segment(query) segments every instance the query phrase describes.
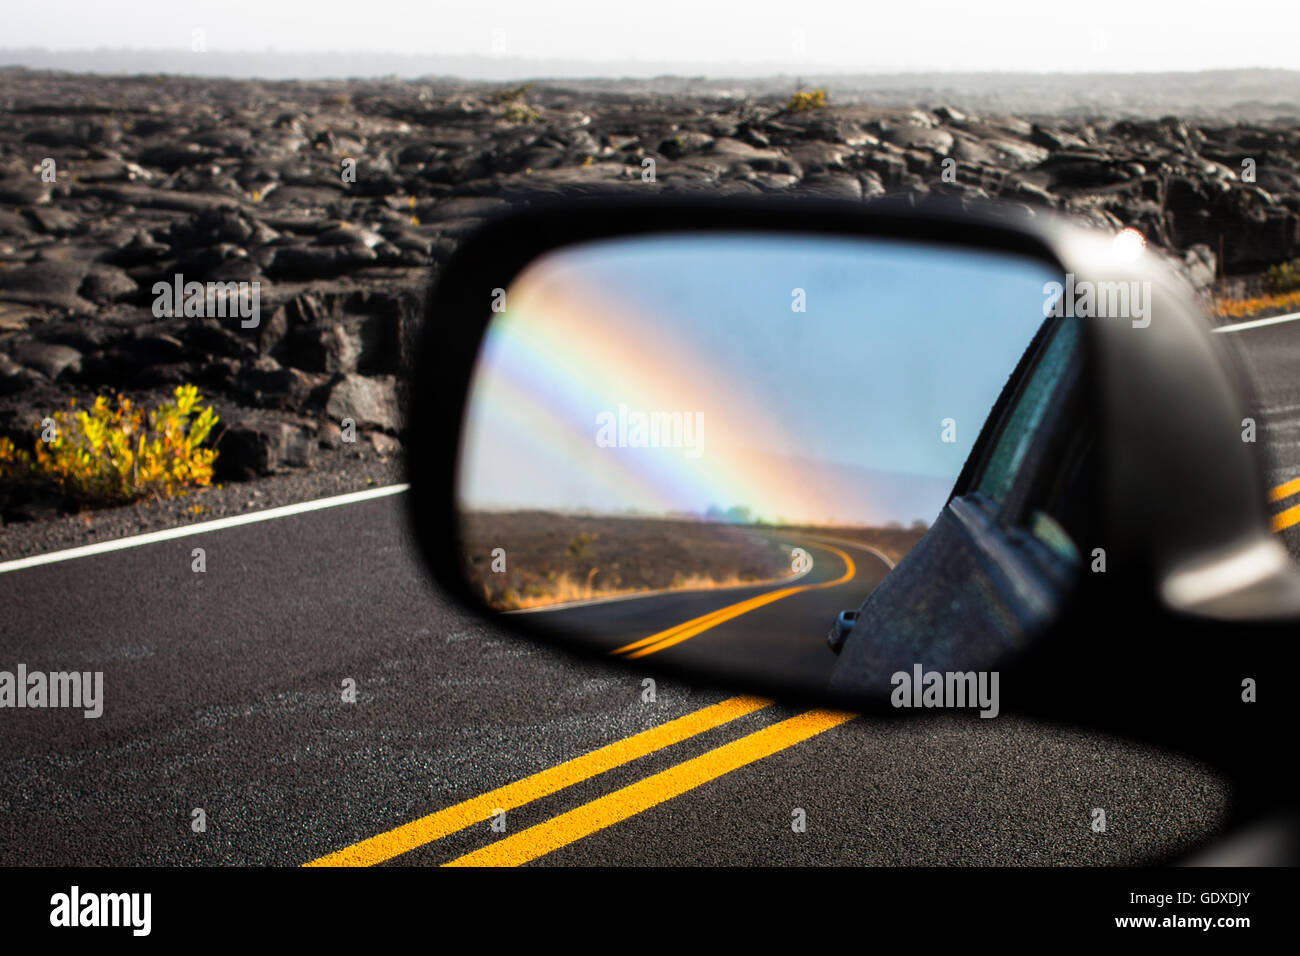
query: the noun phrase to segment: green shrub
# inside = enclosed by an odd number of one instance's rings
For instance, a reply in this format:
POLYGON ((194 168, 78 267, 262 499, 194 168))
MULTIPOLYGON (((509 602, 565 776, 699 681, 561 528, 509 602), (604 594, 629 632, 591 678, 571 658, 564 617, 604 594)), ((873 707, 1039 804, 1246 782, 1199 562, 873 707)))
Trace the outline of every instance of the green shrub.
POLYGON ((812 91, 799 91, 795 93, 787 104, 786 109, 792 112, 800 112, 809 110, 827 108, 827 96, 824 88, 818 88, 812 91))
POLYGON ((102 395, 86 410, 75 410, 76 399, 69 400, 69 411, 61 410, 34 426, 37 436, 31 452, 16 447, 10 439, 0 436, 0 478, 43 484, 74 500, 95 504, 126 502, 148 497, 170 497, 192 487, 206 487, 211 481, 217 450, 201 447, 218 419, 211 406, 198 410, 199 397, 195 385, 177 386, 173 402, 166 402, 147 414, 118 394, 115 407, 102 395))
POLYGON ((542 117, 541 111, 526 102, 526 96, 533 84, 526 83, 519 86, 500 90, 493 94, 491 101, 498 106, 503 117, 513 123, 531 123, 540 121, 542 117))
POLYGON ((1290 261, 1271 266, 1267 270, 1265 274, 1265 280, 1269 289, 1276 292, 1287 292, 1300 289, 1300 259, 1295 259, 1290 261))

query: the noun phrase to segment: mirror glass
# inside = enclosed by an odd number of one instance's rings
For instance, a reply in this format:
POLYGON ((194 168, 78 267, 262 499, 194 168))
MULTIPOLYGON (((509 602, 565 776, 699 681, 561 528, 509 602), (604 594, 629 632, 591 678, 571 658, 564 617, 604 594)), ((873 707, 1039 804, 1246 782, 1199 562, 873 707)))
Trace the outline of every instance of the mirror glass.
POLYGON ((1047 317, 1061 275, 1040 261, 956 246, 816 235, 714 232, 630 237, 562 247, 530 264, 495 303, 468 399, 457 484, 466 577, 486 605, 527 625, 586 642, 625 661, 659 657, 707 673, 776 680, 806 690, 876 691, 903 665, 970 667, 1014 646, 1051 612, 1079 557, 1065 520, 1041 499, 1045 456, 1063 460, 1047 433, 1063 432, 1077 359, 1073 325, 1047 317), (1017 547, 1036 552, 1027 594, 1024 571, 973 573, 969 569, 1017 547), (1008 428, 980 439, 986 420, 1009 382, 1020 399, 1007 406, 1008 428), (978 440, 983 464, 960 501, 949 499, 978 440), (974 636, 962 646, 952 638, 958 625, 974 636))

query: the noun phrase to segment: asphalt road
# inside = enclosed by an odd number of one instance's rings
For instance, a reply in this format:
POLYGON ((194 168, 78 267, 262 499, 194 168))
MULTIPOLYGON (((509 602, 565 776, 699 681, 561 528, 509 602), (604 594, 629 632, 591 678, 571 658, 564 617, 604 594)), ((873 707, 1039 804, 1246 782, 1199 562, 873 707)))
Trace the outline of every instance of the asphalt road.
POLYGON ((1300 320, 1226 332, 1224 336, 1243 359, 1256 398, 1257 439, 1261 449, 1268 488, 1277 490, 1272 511, 1280 517, 1278 533, 1293 555, 1300 557, 1300 500, 1300 449, 1300 320))
POLYGON ((1229 796, 1222 781, 1196 763, 1094 734, 1034 725, 1008 716, 880 722, 804 713, 758 702, 728 702, 732 695, 660 682, 650 700, 640 671, 573 660, 511 638, 448 607, 416 564, 399 495, 0 575, 0 667, 104 671, 104 713, 95 720, 67 710, 0 710, 0 864, 302 864, 336 852, 335 861, 430 865, 507 846, 505 862, 642 864, 843 863, 857 864, 1131 862, 1191 844, 1223 819, 1229 796), (206 548, 206 572, 191 570, 194 546, 206 548), (1107 830, 1091 830, 1092 809, 1106 809, 1107 830), (355 681, 356 703, 343 701, 344 680, 355 681), (206 830, 195 832, 195 809, 202 809, 206 830), (609 747, 587 767, 579 757, 609 747))
MULTIPOLYGON (((517 640, 448 606, 417 564, 399 495, 0 574, 0 670, 103 671, 105 709, 97 720, 67 709, 0 710, 0 865, 373 863, 700 864, 874 864, 1132 863, 1192 846, 1222 823, 1231 797, 1222 778, 1188 759, 1090 732, 1038 725, 1005 714, 995 720, 950 716, 884 722, 804 710, 661 681, 650 690, 636 665, 581 661, 517 640), (206 551, 206 572, 192 571, 193 547, 206 551), (1097 808, 1106 811, 1106 830, 1094 830, 1097 808)), ((884 566, 854 551, 854 574, 827 543, 805 542, 816 562, 801 591, 762 605, 661 650, 682 657, 760 646, 794 671, 821 668, 827 614, 856 603, 884 566)), ((1229 334, 1255 376, 1270 487, 1289 488, 1300 466, 1300 330, 1300 322, 1229 334)), ((772 590, 758 588, 658 600, 640 628, 646 637, 772 590)), ((636 600, 576 610, 611 643, 626 636, 636 600)), ((1270 505, 1279 516, 1300 502, 1299 486, 1270 505)), ((1300 519, 1278 533, 1295 549, 1300 519)))

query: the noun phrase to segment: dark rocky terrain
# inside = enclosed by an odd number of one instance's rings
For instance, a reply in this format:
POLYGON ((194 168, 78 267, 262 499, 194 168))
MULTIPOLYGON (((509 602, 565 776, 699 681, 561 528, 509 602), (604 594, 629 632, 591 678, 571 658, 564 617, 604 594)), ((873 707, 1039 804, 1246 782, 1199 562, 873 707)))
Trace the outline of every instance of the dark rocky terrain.
POLYGON ((467 576, 489 605, 505 610, 592 599, 618 594, 680 588, 695 589, 784 580, 792 575, 790 549, 771 534, 745 527, 710 522, 624 516, 586 516, 543 511, 467 512, 462 546, 467 576), (504 572, 493 572, 493 548, 501 547, 512 557, 504 572))
MULTIPOLYGON (((418 82, 441 93, 479 92, 485 83, 516 83, 524 76, 542 85, 576 92, 585 98, 607 94, 728 97, 733 100, 788 96, 795 88, 825 88, 835 103, 928 109, 940 103, 963 111, 1030 115, 1154 119, 1168 114, 1218 124, 1300 118, 1300 70, 1271 68, 1217 69, 1159 72, 1028 72, 1012 59, 1002 71, 946 72, 864 72, 832 66, 817 56, 726 63, 683 60, 530 58, 525 56, 386 52, 340 49, 326 51, 195 49, 188 43, 178 47, 143 49, 105 47, 71 50, 0 47, 0 67, 124 76, 150 74, 278 80, 327 80, 378 76, 418 82)), ((1062 50, 1062 66, 1071 58, 1062 50)))
MULTIPOLYGON (((1030 117, 858 104, 788 113, 783 98, 581 92, 546 86, 511 95, 498 86, 395 81, 265 82, 157 76, 113 77, 0 70, 0 432, 29 443, 32 423, 68 400, 117 390, 152 404, 180 382, 194 382, 221 413, 219 479, 232 481, 314 466, 327 458, 388 457, 401 450, 401 384, 422 315, 423 292, 466 230, 529 195, 573 193, 600 187, 748 194, 789 193, 864 201, 889 193, 952 194, 973 201, 995 198, 1066 211, 1104 227, 1134 226, 1185 265, 1193 282, 1205 289, 1217 273, 1247 274, 1300 255, 1300 123, 1289 119, 1216 126, 1181 120, 1030 117), (259 282, 260 324, 245 330, 237 318, 156 318, 152 285, 178 273, 187 280, 259 282), (356 420, 359 442, 341 443, 339 421, 356 420), (1257 181, 1242 182, 1243 160, 1254 160, 1257 181), (655 183, 642 181, 646 158, 655 160, 655 183), (946 158, 955 160, 955 183, 941 178, 946 158), (341 175, 346 160, 355 160, 355 182, 341 175)), ((11 489, 0 494, 0 514, 7 523, 44 514, 41 507, 11 489)))

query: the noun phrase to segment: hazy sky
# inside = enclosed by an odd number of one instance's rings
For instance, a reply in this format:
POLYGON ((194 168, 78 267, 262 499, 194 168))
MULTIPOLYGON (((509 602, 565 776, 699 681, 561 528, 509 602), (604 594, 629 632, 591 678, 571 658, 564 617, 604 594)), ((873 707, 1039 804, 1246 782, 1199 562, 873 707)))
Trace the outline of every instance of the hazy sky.
POLYGON ((1300 16, 1297 0, 1260 0, 1235 6, 1218 0, 1181 0, 1177 3, 1136 0, 1095 0, 1074 4, 1019 0, 982 3, 948 0, 903 3, 866 0, 795 3, 785 0, 624 0, 473 0, 469 2, 304 0, 133 0, 125 5, 94 0, 63 0, 56 8, 36 3, 6 3, 2 47, 190 49, 194 29, 202 29, 209 51, 357 51, 585 60, 609 65, 608 74, 621 75, 637 62, 698 62, 702 73, 726 75, 728 67, 752 63, 786 66, 790 72, 995 71, 1143 72, 1259 67, 1300 68, 1296 34, 1300 16))

